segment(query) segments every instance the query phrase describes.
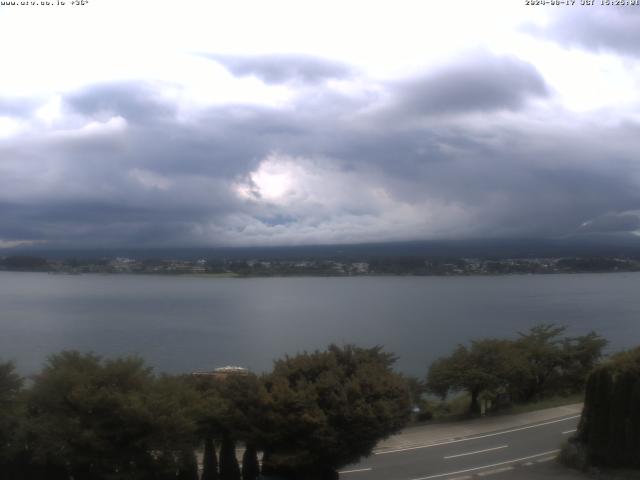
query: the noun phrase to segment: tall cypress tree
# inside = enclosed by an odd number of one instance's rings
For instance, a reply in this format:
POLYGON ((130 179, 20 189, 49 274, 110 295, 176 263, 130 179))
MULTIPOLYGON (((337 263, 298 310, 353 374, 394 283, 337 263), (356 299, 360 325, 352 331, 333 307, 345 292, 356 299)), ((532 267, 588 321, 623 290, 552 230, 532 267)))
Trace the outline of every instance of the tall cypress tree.
POLYGON ((180 462, 179 468, 179 472, 177 478, 179 480, 198 480, 198 471, 197 460, 194 451, 183 451, 180 456, 179 462, 180 462))
POLYGON ((218 465, 214 442, 211 437, 206 437, 204 444, 203 471, 201 480, 219 480, 218 469, 218 465))
POLYGON ((69 474, 67 470, 61 466, 48 462, 43 466, 42 470, 37 468, 34 470, 41 470, 37 471, 43 476, 39 478, 50 480, 66 480, 69 478, 69 474))
POLYGON ((235 447, 235 442, 227 433, 223 436, 220 453, 220 480, 241 480, 240 470, 236 456, 235 447))
POLYGON ((253 444, 247 444, 245 451, 243 455, 242 468, 242 480, 257 480, 260 472, 259 469, 259 464, 257 456, 257 450, 253 444))
POLYGON ((640 468, 640 395, 640 347, 633 350, 615 355, 610 361, 598 367, 589 375, 586 392, 584 409, 578 430, 577 440, 585 447, 589 463, 596 465, 615 467, 640 468))

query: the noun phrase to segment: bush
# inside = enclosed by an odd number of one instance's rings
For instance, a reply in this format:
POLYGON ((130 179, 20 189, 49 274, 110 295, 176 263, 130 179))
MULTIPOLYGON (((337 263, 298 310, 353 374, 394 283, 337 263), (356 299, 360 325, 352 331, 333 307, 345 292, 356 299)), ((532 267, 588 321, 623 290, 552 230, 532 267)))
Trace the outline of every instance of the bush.
POLYGON ((432 420, 434 417, 433 413, 429 410, 424 410, 417 414, 416 419, 416 421, 420 422, 424 422, 432 420))

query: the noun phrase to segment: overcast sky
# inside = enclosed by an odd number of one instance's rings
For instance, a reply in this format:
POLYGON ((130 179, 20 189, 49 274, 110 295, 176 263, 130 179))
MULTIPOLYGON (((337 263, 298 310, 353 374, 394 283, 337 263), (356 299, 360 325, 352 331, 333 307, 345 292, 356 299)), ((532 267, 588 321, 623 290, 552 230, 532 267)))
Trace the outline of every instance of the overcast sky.
POLYGON ((640 227, 640 6, 539 6, 526 6, 524 1, 340 1, 90 0, 84 7, 67 1, 65 6, 0 5, 0 248, 34 244, 54 246, 143 246, 292 245, 402 240, 563 236, 599 232, 636 232, 640 227))

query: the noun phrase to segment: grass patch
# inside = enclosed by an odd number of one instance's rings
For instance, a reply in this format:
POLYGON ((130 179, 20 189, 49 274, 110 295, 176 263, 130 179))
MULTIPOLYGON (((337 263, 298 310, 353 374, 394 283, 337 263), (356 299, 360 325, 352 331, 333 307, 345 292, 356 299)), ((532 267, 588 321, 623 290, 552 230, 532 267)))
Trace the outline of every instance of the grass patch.
POLYGON ((460 420, 469 418, 468 412, 470 400, 470 396, 466 393, 462 393, 443 401, 435 400, 424 400, 420 402, 421 412, 413 415, 411 422, 414 425, 419 425, 460 420))
POLYGON ((582 403, 584 400, 584 394, 580 393, 564 396, 555 396, 544 399, 538 401, 525 404, 515 404, 509 407, 506 407, 495 413, 501 413, 510 414, 525 413, 540 410, 578 403, 582 403))

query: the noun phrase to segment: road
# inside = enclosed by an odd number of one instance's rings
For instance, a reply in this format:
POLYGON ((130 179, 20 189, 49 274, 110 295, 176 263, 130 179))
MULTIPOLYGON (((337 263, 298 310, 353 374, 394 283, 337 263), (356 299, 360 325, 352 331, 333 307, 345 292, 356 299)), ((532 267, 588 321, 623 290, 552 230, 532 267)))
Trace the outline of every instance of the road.
MULTIPOLYGON (((541 422, 423 445, 380 451, 359 463, 348 467, 340 472, 340 478, 347 480, 467 480, 500 474, 500 479, 536 478, 536 473, 556 466, 547 467, 542 464, 552 464, 563 441, 575 431, 580 415, 570 415, 541 422)), ((575 477, 571 472, 567 472, 567 477, 575 477)), ((549 478, 546 474, 540 478, 549 478)))

